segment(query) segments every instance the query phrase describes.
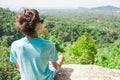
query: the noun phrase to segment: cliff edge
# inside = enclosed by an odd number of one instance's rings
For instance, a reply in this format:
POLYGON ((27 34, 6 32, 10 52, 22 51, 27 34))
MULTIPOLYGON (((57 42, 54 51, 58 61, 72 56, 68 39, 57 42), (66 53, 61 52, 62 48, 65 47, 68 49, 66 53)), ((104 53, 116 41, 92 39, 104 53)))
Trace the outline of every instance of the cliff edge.
POLYGON ((61 69, 60 71, 56 76, 54 80, 120 80, 120 70, 112 69, 110 69, 94 65, 86 65, 72 64, 64 64, 61 69))

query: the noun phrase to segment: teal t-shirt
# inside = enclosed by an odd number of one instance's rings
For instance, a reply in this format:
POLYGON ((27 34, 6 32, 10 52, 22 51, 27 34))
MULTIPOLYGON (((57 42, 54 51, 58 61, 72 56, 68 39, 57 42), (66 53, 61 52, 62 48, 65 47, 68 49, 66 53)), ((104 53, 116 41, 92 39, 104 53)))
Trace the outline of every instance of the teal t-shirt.
POLYGON ((50 41, 39 38, 24 38, 26 37, 22 38, 13 42, 11 46, 10 59, 11 62, 16 62, 18 63, 20 67, 20 71, 21 79, 24 80, 53 80, 54 74, 54 72, 49 69, 49 61, 52 61, 53 62, 58 60, 58 57, 56 49, 54 44, 51 42, 50 41))

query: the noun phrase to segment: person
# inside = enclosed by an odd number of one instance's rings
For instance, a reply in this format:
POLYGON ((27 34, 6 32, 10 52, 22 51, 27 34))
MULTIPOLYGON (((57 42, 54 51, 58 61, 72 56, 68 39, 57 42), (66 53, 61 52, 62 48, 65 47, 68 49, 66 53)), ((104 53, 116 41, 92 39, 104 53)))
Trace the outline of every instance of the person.
MULTIPOLYGON (((20 12, 16 17, 16 21, 15 23, 19 30, 23 33, 24 37, 20 39, 15 41, 11 44, 10 57, 10 61, 16 63, 16 65, 19 71, 21 76, 21 80, 53 80, 55 76, 59 71, 62 64, 64 60, 64 56, 62 55, 58 56, 55 46, 51 41, 46 40, 39 37, 37 33, 40 31, 41 31, 41 26, 43 22, 44 21, 40 18, 39 13, 36 9, 24 9, 20 11, 20 12)), ((45 31, 47 31, 46 28, 45 31)), ((43 33, 45 33, 44 30, 43 33)))

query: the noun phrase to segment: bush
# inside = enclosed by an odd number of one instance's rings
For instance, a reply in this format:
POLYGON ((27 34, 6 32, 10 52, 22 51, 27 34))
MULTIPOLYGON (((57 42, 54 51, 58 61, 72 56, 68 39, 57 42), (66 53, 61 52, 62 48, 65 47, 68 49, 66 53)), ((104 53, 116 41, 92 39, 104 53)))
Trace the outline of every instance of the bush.
POLYGON ((76 59, 73 61, 79 62, 77 63, 88 64, 93 64, 95 60, 95 56, 97 52, 97 49, 96 49, 94 40, 87 35, 89 34, 85 32, 82 36, 78 38, 78 39, 72 46, 72 48, 71 46, 69 52, 70 54, 68 55, 75 57, 71 59, 76 59))

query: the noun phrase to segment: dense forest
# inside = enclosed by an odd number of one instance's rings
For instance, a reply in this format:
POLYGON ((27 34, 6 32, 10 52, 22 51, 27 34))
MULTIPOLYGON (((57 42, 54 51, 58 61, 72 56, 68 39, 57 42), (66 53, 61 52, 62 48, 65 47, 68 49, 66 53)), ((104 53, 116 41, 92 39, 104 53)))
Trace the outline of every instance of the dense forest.
MULTIPOLYGON (((78 9, 79 10, 38 10, 40 11, 40 15, 44 20, 44 24, 41 26, 48 28, 49 32, 48 33, 44 35, 39 33, 39 37, 50 40, 54 42, 59 54, 63 54, 65 56, 65 60, 64 64, 74 63, 75 64, 93 64, 98 65, 109 68, 120 69, 120 59, 119 61, 120 53, 120 13, 116 12, 100 11, 82 11, 78 9)), ((0 80, 18 80, 20 77, 18 72, 14 64, 9 61, 10 47, 10 46, 13 41, 23 37, 23 36, 18 30, 14 23, 15 21, 15 17, 17 13, 8 9, 6 9, 0 8, 0 80)))

